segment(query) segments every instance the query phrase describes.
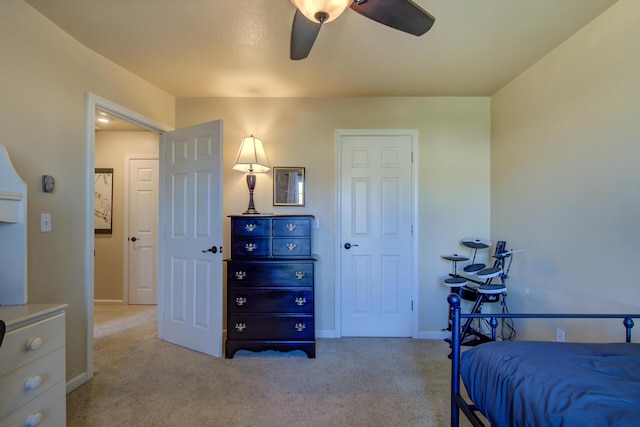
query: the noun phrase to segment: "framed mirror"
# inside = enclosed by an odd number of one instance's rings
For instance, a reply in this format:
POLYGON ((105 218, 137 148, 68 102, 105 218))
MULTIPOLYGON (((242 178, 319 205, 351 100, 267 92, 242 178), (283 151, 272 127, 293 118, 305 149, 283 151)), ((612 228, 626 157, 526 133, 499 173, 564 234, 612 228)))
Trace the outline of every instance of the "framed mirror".
POLYGON ((274 197, 273 206, 305 206, 305 167, 273 167, 274 197))

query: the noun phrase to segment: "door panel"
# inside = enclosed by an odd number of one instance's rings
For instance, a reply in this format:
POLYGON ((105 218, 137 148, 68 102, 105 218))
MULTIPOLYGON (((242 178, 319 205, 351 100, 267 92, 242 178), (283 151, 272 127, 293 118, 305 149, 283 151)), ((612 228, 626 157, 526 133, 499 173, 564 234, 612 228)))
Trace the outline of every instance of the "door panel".
POLYGON ((342 300, 341 327, 343 336, 411 336, 413 327, 412 301, 412 186, 411 137, 407 135, 342 135, 340 142, 341 158, 340 196, 341 200, 341 280, 342 300), (345 248, 344 243, 350 243, 349 249, 345 248))
POLYGON ((128 259, 128 304, 157 304, 157 238, 158 186, 159 168, 158 159, 139 159, 131 158, 129 162, 129 217, 128 222, 129 236, 128 259))
POLYGON ((222 353, 222 317, 223 309, 221 244, 222 240, 222 121, 216 121, 167 133, 163 136, 164 160, 164 189, 162 210, 164 215, 164 288, 163 338, 167 341, 208 354, 220 357, 222 353), (216 247, 215 253, 206 249, 216 247))

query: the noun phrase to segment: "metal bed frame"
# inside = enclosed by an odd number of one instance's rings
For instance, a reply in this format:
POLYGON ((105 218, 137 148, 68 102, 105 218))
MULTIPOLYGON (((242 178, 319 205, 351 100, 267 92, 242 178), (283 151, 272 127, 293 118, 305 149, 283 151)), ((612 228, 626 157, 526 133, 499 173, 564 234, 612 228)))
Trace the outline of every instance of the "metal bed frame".
POLYGON ((499 323, 498 319, 513 318, 533 318, 537 319, 550 318, 572 318, 591 319, 616 318, 623 319, 623 324, 626 329, 626 343, 631 342, 631 330, 634 325, 633 318, 640 318, 640 314, 521 314, 507 313, 503 314, 483 313, 461 313, 460 303, 461 299, 458 294, 453 293, 448 296, 448 300, 452 314, 451 361, 451 427, 458 427, 461 410, 474 427, 486 427, 477 414, 478 410, 475 404, 466 401, 460 393, 460 355, 462 343, 461 319, 488 319, 491 327, 491 340, 495 341, 497 328, 499 323))

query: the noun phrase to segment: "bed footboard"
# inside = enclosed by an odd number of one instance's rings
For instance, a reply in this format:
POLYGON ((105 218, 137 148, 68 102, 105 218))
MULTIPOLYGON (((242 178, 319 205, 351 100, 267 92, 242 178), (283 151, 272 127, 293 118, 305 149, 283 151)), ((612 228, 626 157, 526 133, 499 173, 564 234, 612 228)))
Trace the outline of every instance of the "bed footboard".
POLYGON ((461 297, 454 293, 448 296, 448 301, 450 305, 452 314, 451 325, 452 334, 451 339, 451 392, 450 396, 451 402, 451 427, 458 427, 461 410, 474 427, 484 427, 485 425, 478 415, 478 410, 473 402, 467 402, 460 393, 460 368, 462 339, 461 330, 461 319, 488 319, 491 327, 491 339, 495 340, 497 327, 499 323, 498 319, 511 318, 574 318, 578 319, 599 318, 618 318, 623 320, 623 324, 626 329, 626 343, 631 342, 631 330, 634 325, 633 318, 640 318, 640 314, 521 314, 507 313, 495 314, 489 313, 485 314, 479 313, 473 314, 461 313, 460 305, 461 297))

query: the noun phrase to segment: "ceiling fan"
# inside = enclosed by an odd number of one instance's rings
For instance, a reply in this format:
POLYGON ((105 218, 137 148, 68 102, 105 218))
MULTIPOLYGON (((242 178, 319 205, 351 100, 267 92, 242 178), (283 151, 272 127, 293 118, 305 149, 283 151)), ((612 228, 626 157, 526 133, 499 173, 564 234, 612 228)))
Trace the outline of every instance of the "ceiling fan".
POLYGON ((398 30, 418 36, 427 32, 433 25, 435 18, 427 12, 410 0, 291 0, 297 9, 295 14, 292 28, 290 48, 290 59, 295 60, 305 59, 309 54, 322 25, 332 21, 339 16, 349 7, 356 12, 368 18, 398 30))

